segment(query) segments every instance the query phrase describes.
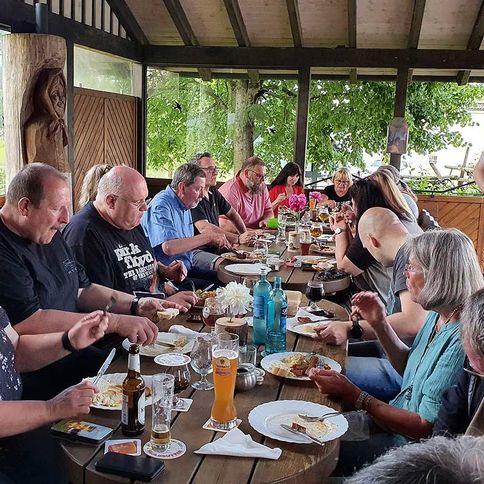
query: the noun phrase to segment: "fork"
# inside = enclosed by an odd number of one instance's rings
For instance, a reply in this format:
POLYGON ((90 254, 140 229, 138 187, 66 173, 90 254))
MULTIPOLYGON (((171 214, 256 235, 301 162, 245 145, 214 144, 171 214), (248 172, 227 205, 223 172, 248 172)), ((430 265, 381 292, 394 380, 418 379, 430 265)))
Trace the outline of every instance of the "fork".
POLYGON ((310 422, 322 421, 326 419, 326 418, 333 417, 339 415, 341 415, 341 412, 336 411, 334 412, 329 412, 321 416, 313 416, 301 414, 298 414, 299 417, 305 421, 310 422))

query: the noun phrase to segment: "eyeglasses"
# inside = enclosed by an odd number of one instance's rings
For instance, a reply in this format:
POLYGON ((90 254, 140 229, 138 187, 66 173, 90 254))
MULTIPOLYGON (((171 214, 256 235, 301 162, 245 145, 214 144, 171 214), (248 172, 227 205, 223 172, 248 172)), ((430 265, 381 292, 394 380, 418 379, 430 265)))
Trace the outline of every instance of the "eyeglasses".
POLYGON ((218 172, 218 171, 217 167, 213 166, 214 167, 210 167, 202 168, 203 170, 209 172, 214 173, 218 172))
POLYGON ((264 174, 260 174, 256 172, 253 170, 248 170, 251 172, 255 174, 259 180, 264 180, 266 175, 264 174))
POLYGON ((421 273, 423 272, 422 269, 419 269, 413 266, 412 264, 408 263, 404 265, 404 272, 413 273, 421 273))
POLYGON ((469 362, 466 358, 466 360, 464 364, 464 371, 471 375, 472 375, 481 379, 484 379, 484 375, 477 372, 471 367, 469 362))
POLYGON ((334 182, 335 184, 344 185, 349 185, 350 182, 346 180, 335 180, 334 182))
POLYGON ((151 200, 151 198, 148 198, 135 201, 124 198, 118 195, 112 195, 133 205, 134 206, 139 209, 144 205, 148 206, 151 200))

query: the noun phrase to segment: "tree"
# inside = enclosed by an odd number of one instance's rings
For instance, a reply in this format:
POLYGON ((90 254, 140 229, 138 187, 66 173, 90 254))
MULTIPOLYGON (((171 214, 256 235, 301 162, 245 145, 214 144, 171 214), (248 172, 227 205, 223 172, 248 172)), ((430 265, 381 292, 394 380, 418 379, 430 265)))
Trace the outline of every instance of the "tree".
MULTIPOLYGON (((266 161, 270 177, 279 172, 281 160, 291 160, 293 156, 297 98, 297 81, 273 80, 261 81, 258 87, 247 82, 221 79, 204 82, 197 78, 184 78, 165 71, 149 70, 148 115, 148 166, 154 170, 170 170, 189 159, 197 151, 211 151, 225 173, 231 173, 243 158, 255 154, 266 161)), ((385 155, 387 126, 393 117, 395 84, 388 82, 360 82, 352 85, 344 81, 318 81, 311 82, 311 88, 307 161, 315 169, 331 172, 338 164, 363 166, 363 152, 385 155)), ((464 142, 456 127, 469 125, 472 121, 468 111, 478 99, 484 98, 484 87, 480 85, 457 86, 453 83, 434 83, 412 82, 409 87, 406 118, 410 131, 409 148, 420 154, 436 151, 448 145, 461 146, 464 142)))

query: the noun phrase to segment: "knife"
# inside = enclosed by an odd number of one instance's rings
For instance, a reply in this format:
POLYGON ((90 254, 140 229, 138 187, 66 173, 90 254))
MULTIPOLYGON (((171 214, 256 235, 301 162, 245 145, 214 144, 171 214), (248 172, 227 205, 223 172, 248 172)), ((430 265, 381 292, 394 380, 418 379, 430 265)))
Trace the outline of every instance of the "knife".
POLYGON ((324 447, 325 443, 320 440, 316 438, 311 436, 308 434, 304 432, 298 431, 294 429, 290 426, 285 424, 280 424, 281 427, 286 430, 297 435, 305 436, 313 442, 324 447))
POLYGON ((95 384, 96 386, 100 379, 104 374, 110 365, 115 356, 116 350, 117 349, 113 348, 99 370, 93 382, 94 386, 95 384))

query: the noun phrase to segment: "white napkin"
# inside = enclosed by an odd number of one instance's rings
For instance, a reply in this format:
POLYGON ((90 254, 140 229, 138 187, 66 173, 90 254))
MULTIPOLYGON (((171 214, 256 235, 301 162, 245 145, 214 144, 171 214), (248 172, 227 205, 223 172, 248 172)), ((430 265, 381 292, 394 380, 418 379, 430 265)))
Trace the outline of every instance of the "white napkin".
POLYGON ((195 331, 192 330, 181 325, 173 325, 169 328, 168 332, 171 333, 180 334, 189 337, 194 337, 200 334, 199 332, 195 331))
POLYGON ((273 449, 253 441, 250 435, 247 435, 237 428, 234 428, 222 437, 213 442, 205 444, 194 453, 202 454, 225 455, 241 457, 247 457, 264 458, 276 460, 281 456, 282 450, 279 448, 273 448, 273 449))

